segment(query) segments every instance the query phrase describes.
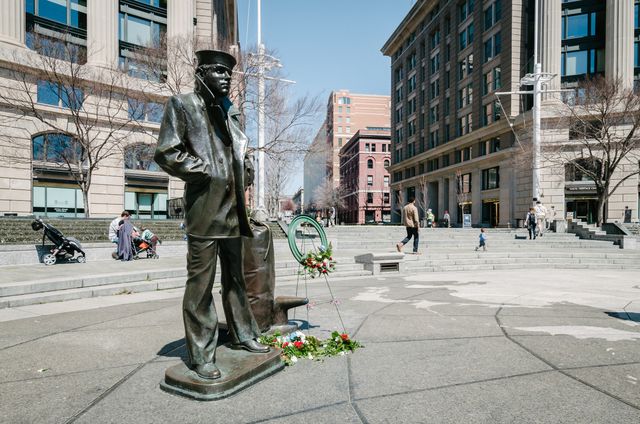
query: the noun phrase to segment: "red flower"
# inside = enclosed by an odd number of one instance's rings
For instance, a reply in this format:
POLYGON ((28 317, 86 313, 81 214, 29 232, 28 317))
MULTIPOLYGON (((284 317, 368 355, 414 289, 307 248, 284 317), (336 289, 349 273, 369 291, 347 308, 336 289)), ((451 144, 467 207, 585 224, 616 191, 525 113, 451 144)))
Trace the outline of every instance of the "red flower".
POLYGON ((301 341, 296 341, 293 343, 294 345, 297 349, 301 349, 303 346, 303 342, 301 341))
POLYGON ((289 344, 289 342, 285 342, 282 344, 282 348, 286 348, 289 344))
POLYGON ((343 341, 348 341, 349 339, 349 338, 348 334, 344 333, 340 335, 342 336, 341 337, 343 341))

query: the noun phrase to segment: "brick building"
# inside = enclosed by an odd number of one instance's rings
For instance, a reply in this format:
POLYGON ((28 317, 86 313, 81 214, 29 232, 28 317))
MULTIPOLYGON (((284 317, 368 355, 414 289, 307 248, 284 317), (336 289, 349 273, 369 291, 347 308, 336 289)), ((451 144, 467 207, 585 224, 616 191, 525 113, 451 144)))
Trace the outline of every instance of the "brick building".
POLYGON ((368 127, 359 131, 340 149, 340 178, 345 206, 338 213, 339 221, 348 224, 357 224, 391 222, 390 195, 390 177, 387 169, 390 165, 390 129, 381 127, 368 127))

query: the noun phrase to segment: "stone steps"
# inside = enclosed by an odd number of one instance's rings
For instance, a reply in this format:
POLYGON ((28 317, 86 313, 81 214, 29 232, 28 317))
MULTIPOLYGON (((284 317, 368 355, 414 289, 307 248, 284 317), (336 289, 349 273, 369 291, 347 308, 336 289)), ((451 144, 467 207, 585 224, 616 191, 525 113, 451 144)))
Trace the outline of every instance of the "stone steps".
MULTIPOLYGON (((89 274, 72 278, 64 277, 25 280, 0 284, 0 304, 24 299, 37 299, 39 296, 29 296, 42 293, 45 300, 54 293, 63 292, 75 293, 79 289, 88 289, 82 292, 88 297, 97 296, 85 293, 96 287, 112 287, 136 284, 143 282, 148 283, 159 283, 159 289, 178 287, 184 286, 186 276, 186 268, 182 263, 179 267, 141 271, 131 271, 103 274, 89 274), (168 286, 166 282, 176 280, 181 284, 168 286)), ((352 258, 340 261, 337 269, 331 276, 342 277, 360 275, 370 275, 361 264, 356 264, 352 258)), ((285 261, 276 264, 276 281, 294 279, 298 276, 299 270, 298 263, 294 261, 285 261)), ((220 280, 220 269, 217 267, 216 281, 220 280)), ((92 266, 88 264, 78 265, 88 269, 92 266)), ((97 263, 98 268, 101 263, 97 263)))

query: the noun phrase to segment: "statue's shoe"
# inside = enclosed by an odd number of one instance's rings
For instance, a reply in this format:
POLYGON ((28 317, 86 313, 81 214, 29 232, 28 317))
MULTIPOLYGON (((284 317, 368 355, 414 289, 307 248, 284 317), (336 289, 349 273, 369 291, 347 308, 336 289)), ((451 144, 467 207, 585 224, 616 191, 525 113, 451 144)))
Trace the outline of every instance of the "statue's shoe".
POLYGON ((216 379, 221 377, 221 373, 217 366, 213 363, 206 363, 204 364, 197 364, 194 368, 194 370, 198 376, 204 379, 216 379))
POLYGON ((271 350, 269 347, 261 344, 253 339, 252 339, 239 343, 231 345, 231 349, 238 350, 243 349, 255 353, 267 353, 271 350))

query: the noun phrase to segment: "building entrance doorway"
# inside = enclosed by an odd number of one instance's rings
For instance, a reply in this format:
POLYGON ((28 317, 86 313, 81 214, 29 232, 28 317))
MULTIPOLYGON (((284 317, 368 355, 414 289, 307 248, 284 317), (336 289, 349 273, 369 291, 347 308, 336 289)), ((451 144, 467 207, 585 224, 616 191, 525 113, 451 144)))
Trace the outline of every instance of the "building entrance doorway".
POLYGON ((589 224, 596 223, 597 211, 597 199, 589 198, 582 198, 578 199, 567 199, 566 204, 566 213, 573 213, 574 218, 579 219, 585 221, 589 224))
POLYGON ((499 201, 495 200, 496 201, 483 201, 482 208, 482 224, 488 224, 492 227, 497 227, 499 222, 499 205, 500 205, 499 201))

